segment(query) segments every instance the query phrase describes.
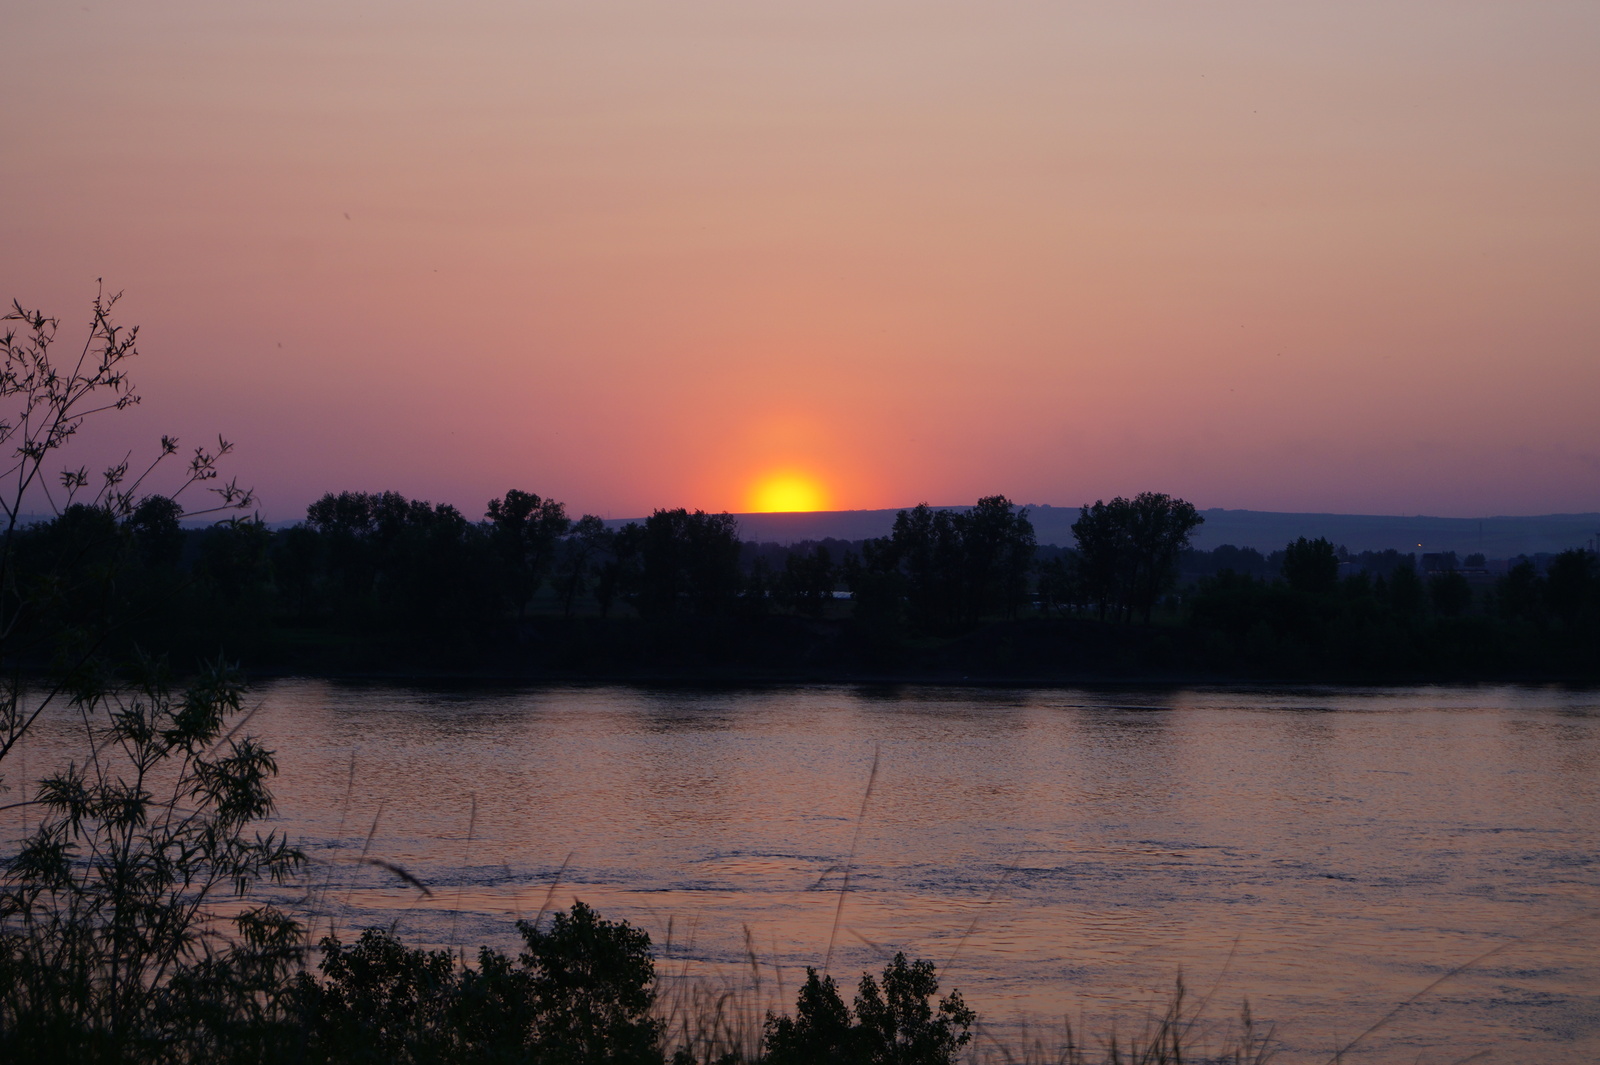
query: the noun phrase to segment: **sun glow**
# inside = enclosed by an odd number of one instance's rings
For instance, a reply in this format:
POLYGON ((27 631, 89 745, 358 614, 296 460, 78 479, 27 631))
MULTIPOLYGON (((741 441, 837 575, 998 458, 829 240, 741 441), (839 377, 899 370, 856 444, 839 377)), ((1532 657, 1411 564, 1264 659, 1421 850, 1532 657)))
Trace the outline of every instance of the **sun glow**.
POLYGON ((821 510, 827 506, 826 494, 816 480, 804 474, 787 471, 767 475, 756 483, 749 494, 749 509, 753 512, 799 512, 821 510))

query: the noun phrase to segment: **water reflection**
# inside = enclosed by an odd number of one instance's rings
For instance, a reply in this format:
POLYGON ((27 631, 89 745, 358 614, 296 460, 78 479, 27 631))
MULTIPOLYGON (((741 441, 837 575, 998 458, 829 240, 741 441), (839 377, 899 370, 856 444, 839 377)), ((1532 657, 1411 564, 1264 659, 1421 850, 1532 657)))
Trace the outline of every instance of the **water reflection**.
MULTIPOLYGON (((1081 691, 905 687, 756 689, 407 688, 294 680, 267 685, 255 726, 280 750, 282 819, 317 855, 323 917, 343 929, 391 921, 419 942, 508 945, 512 919, 578 897, 642 925, 705 968, 744 966, 746 924, 768 960, 795 975, 826 952, 846 864, 853 868, 833 968, 847 978, 898 948, 952 964, 950 978, 995 1021, 1017 1012, 1094 1021, 1152 1003, 1182 967, 1196 988, 1219 981, 1218 1003, 1249 995, 1257 1014, 1284 1022, 1290 1061, 1325 1060, 1337 1040, 1444 972, 1498 944, 1508 948, 1384 1034, 1373 1060, 1455 1059, 1480 1050, 1545 1062, 1600 1060, 1600 976, 1594 924, 1523 942, 1517 937, 1600 908, 1594 840, 1600 825, 1600 699, 1562 689, 1166 690, 1081 691), (405 866, 434 892, 427 898, 381 869, 355 862, 364 849, 405 866), (881 769, 851 858, 873 757, 881 769)), ((72 749, 66 721, 54 721, 32 742, 28 765, 35 772, 72 749)))

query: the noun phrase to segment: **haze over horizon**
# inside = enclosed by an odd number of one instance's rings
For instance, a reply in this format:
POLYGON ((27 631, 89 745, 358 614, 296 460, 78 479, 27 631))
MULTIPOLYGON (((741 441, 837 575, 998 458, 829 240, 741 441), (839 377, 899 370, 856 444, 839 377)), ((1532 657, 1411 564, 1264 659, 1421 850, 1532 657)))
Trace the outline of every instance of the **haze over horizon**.
POLYGON ((1460 517, 1600 511, 1600 197, 1600 8, 1591 3, 1122 6, 787 3, 289 3, 216 7, 183 0, 88 8, 23 0, 8 5, 0 119, 0 295, 63 317, 63 344, 79 339, 98 276, 126 294, 117 319, 142 327, 136 378, 147 399, 105 437, 110 461, 171 431, 191 443, 221 432, 239 445, 227 471, 259 489, 264 517, 291 520, 324 491, 393 489, 478 512, 512 486, 563 500, 571 511, 630 517, 656 509, 874 509, 1000 494, 1063 505, 1156 489, 1210 508, 1460 517))

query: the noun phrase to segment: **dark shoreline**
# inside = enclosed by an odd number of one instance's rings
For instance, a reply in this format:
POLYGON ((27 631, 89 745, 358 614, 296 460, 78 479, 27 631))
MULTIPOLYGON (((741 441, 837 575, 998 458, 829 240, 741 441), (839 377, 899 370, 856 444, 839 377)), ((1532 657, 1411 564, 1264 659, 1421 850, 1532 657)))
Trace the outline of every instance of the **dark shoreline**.
MULTIPOLYGON (((173 673, 188 674, 220 659, 252 678, 300 677, 369 683, 572 684, 698 687, 766 687, 794 685, 1160 688, 1358 688, 1379 686, 1498 685, 1589 687, 1600 684, 1600 664, 1581 642, 1540 639, 1542 634, 1509 630, 1485 618, 1447 619, 1426 629, 1385 633, 1393 642, 1303 639, 1256 647, 1243 642, 1218 643, 1214 634, 1188 624, 1128 625, 1083 618, 1022 618, 940 636, 876 630, 850 618, 814 619, 770 614, 760 618, 686 617, 668 620, 534 617, 514 627, 425 632, 331 625, 217 627, 208 637, 194 628, 147 632, 148 643, 127 632, 104 648, 110 661, 132 662, 146 651, 165 659, 173 673)), ((46 662, 34 661, 29 672, 47 674, 46 662)))
POLYGON ((967 675, 930 673, 745 671, 588 673, 559 671, 368 669, 322 670, 246 667, 240 671, 248 681, 315 680, 337 683, 407 686, 502 687, 537 687, 542 686, 668 688, 729 690, 810 687, 886 688, 1063 689, 1122 690, 1347 691, 1375 688, 1483 688, 1492 687, 1553 688, 1576 691, 1600 690, 1600 682, 1593 678, 1536 676, 1311 678, 1302 676, 1264 677, 1253 675, 1156 673, 1134 676, 1103 674, 1047 674, 967 675))

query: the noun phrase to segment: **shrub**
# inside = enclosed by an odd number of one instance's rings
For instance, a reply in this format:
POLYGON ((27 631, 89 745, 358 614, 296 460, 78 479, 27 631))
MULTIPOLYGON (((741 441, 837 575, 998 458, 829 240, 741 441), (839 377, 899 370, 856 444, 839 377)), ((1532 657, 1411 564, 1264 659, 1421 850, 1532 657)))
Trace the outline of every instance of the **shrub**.
POLYGON ((652 1016, 654 971, 648 934, 623 922, 606 921, 579 900, 568 913, 556 913, 547 931, 527 920, 517 923, 526 947, 516 963, 488 947, 480 950, 478 967, 458 966, 448 952, 406 948, 391 932, 369 928, 349 947, 330 937, 322 941, 321 981, 302 974, 300 988, 311 1036, 311 1060, 332 1063, 398 1063, 416 1065, 449 1062, 537 1062, 558 1065, 660 1065, 660 1023, 652 1016))
POLYGON ((970 1028, 977 1018, 955 991, 941 1000, 935 1008, 930 1001, 938 989, 934 964, 924 960, 910 962, 899 952, 883 971, 881 988, 869 973, 863 976, 854 1004, 854 1017, 844 1004, 832 977, 820 977, 810 968, 797 1000, 795 1018, 768 1016, 765 1032, 766 1060, 770 1065, 947 1065, 970 1040, 970 1028))
POLYGON ((85 723, 84 759, 40 782, 34 800, 46 813, 7 864, 0 892, 0 1048, 8 1060, 130 1061, 168 1060, 227 1039, 211 1022, 252 1016, 275 1021, 298 954, 298 925, 271 908, 247 909, 228 922, 217 913, 221 896, 244 896, 257 880, 284 881, 303 859, 277 832, 260 835, 255 826, 272 813, 273 755, 254 741, 223 731, 241 710, 242 688, 221 666, 175 698, 159 668, 147 662, 141 676, 125 688, 87 681, 72 698, 85 723))
POLYGON ((536 1043, 546 1061, 577 1063, 612 1062, 622 1065, 659 1061, 659 1022, 649 1015, 654 1002, 654 967, 648 934, 623 922, 606 921, 580 901, 575 901, 569 914, 556 913, 549 931, 541 931, 535 922, 519 921, 517 927, 527 945, 519 960, 529 975, 529 998, 541 1021, 536 1043))

